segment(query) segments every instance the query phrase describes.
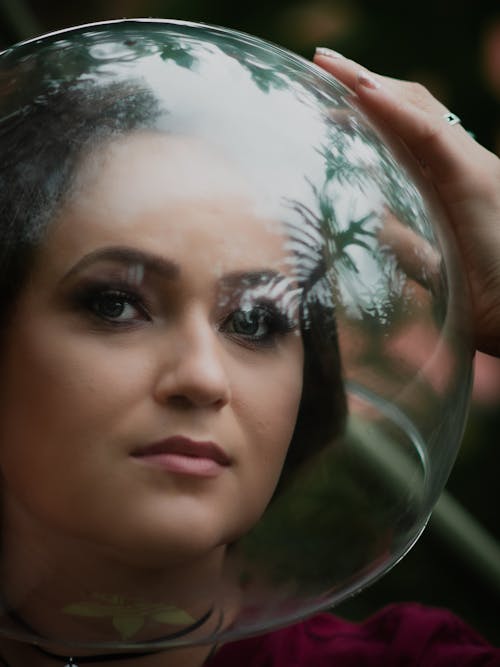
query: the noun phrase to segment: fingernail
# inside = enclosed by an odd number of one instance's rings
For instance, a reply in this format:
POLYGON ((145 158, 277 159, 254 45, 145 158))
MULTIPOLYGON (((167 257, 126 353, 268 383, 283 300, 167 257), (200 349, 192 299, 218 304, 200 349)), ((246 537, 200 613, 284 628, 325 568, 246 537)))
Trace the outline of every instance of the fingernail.
POLYGON ((376 79, 365 71, 360 71, 357 76, 358 82, 363 86, 370 89, 378 89, 382 86, 376 79))
POLYGON ((329 48, 325 47, 316 47, 315 52, 316 55, 324 56, 329 58, 336 59, 344 59, 345 57, 340 53, 329 48))

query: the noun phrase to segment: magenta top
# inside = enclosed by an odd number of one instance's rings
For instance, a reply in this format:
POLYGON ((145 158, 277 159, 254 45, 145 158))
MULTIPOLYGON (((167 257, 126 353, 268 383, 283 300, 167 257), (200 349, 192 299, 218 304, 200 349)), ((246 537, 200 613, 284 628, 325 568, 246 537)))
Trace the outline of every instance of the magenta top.
POLYGON ((271 633, 242 640, 224 645, 207 663, 208 667, 500 667, 500 650, 492 646, 462 621, 447 610, 426 607, 412 603, 389 606, 360 624, 347 621, 326 613, 319 614, 307 620, 271 633))

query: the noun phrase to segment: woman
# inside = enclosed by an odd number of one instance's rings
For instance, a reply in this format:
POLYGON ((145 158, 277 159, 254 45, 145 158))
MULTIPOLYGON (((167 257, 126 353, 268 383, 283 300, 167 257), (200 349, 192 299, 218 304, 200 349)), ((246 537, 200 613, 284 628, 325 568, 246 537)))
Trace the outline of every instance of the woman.
MULTIPOLYGON (((202 140, 155 130, 157 107, 145 88, 132 84, 95 87, 79 82, 41 96, 19 117, 2 122, 2 182, 3 238, 3 373, 1 423, 3 494, 2 587, 7 618, 42 636, 105 643, 117 634, 140 643, 187 635, 195 642, 200 626, 204 634, 231 622, 236 599, 218 600, 227 548, 256 523, 273 496, 284 464, 291 468, 342 429, 345 406, 336 347, 334 322, 324 306, 311 302, 314 285, 297 276, 297 259, 288 249, 291 237, 282 222, 259 212, 255 196, 233 163, 202 140), (316 418, 323 424, 317 443, 302 437, 316 418), (317 401, 318 388, 330 387, 327 400, 317 401), (306 323, 303 304, 309 302, 306 323)), ((124 661, 127 656, 76 649, 77 657, 54 639, 50 652, 5 640, 1 653, 6 665, 39 664, 124 661)), ((134 651, 127 657, 132 665, 199 665, 210 649, 203 647, 180 652, 134 651)))
MULTIPOLYGON (((81 132, 63 161, 57 150, 46 157, 63 166, 61 183, 46 178, 53 189, 31 209, 40 215, 20 246, 24 253, 10 257, 11 308, 5 310, 2 424, 4 492, 4 592, 23 620, 46 634, 92 634, 99 641, 103 621, 73 616, 67 602, 85 594, 116 592, 133 581, 142 598, 174 600, 175 613, 199 619, 215 597, 210 583, 216 580, 226 547, 256 521, 273 494, 307 391, 307 375, 317 352, 309 344, 310 327, 302 327, 300 307, 306 285, 299 284, 281 223, 255 215, 251 194, 235 168, 205 144, 189 137, 159 135, 135 120, 123 131, 112 124, 96 135, 92 122, 87 123, 93 142, 81 132), (175 233, 181 219, 184 234, 175 233), (29 404, 30 420, 22 419, 29 404)), ((214 665, 252 660, 261 665, 269 658, 279 665, 305 636, 323 634, 328 641, 301 644, 300 664, 342 663, 331 651, 329 639, 342 637, 343 628, 323 615, 292 630, 222 648, 207 660, 214 665)), ((69 659, 57 642, 50 653, 4 639, 1 652, 6 665, 67 664, 201 665, 210 651, 204 647, 138 655, 89 654, 69 659)), ((138 630, 138 638, 147 640, 157 627, 151 620, 138 630)), ((337 362, 326 376, 333 386, 340 386, 337 362)), ((330 434, 343 423, 341 408, 331 422, 330 434)), ((15 189, 8 197, 14 209, 21 210, 15 189)), ((231 607, 225 607, 225 623, 231 620, 231 607)))

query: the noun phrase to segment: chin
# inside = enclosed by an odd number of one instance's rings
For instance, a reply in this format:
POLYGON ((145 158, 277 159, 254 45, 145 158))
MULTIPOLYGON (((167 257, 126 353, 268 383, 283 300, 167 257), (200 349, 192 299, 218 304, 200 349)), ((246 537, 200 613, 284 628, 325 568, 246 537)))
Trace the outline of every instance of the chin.
POLYGON ((190 562, 200 561, 206 558, 210 559, 215 552, 220 553, 227 543, 226 538, 226 531, 221 531, 203 524, 186 520, 174 528, 171 523, 167 526, 158 525, 154 526, 150 524, 148 530, 130 527, 126 534, 107 535, 105 551, 111 556, 110 560, 135 569, 152 570, 181 567, 190 562))

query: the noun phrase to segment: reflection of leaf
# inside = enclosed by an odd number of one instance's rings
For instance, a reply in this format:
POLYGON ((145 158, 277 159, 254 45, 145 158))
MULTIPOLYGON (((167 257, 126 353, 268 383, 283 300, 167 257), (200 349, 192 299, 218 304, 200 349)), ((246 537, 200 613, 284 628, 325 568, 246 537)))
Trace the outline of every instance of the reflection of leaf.
POLYGON ((170 624, 175 625, 180 625, 192 623, 194 622, 194 619, 186 612, 175 607, 170 607, 154 613, 150 614, 154 620, 160 623, 170 624))
POLYGON ((99 618, 106 617, 112 615, 109 606, 102 605, 95 603, 74 603, 76 604, 71 604, 63 608, 63 612, 70 615, 99 618))
MULTIPOLYGON (((305 225, 299 229, 300 237, 290 224, 290 235, 295 244, 294 248, 296 253, 299 249, 303 252, 298 253, 303 257, 313 257, 317 260, 313 264, 316 274, 319 267, 326 271, 330 269, 336 262, 343 262, 349 264, 352 269, 357 270, 346 250, 348 246, 353 245, 364 248, 370 253, 374 253, 374 247, 365 239, 376 237, 375 232, 371 229, 366 228, 367 224, 373 222, 374 216, 373 211, 356 220, 351 220, 346 229, 340 229, 335 210, 335 201, 325 193, 313 188, 318 203, 319 215, 300 201, 290 201, 291 208, 300 215, 305 225), (319 232, 319 236, 312 233, 313 230, 319 232), (306 235, 303 230, 310 230, 306 235)), ((318 275, 317 280, 322 276, 318 275)))
POLYGON ((235 46, 222 40, 216 44, 226 55, 235 60, 248 71, 253 81, 263 93, 269 93, 272 89, 279 90, 287 88, 290 84, 290 79, 283 71, 282 63, 277 59, 273 60, 270 54, 266 57, 269 59, 265 63, 259 57, 255 57, 251 51, 242 49, 240 44, 235 46))
POLYGON ((178 44, 172 42, 162 45, 160 52, 160 56, 164 61, 171 60, 175 62, 179 66, 191 70, 196 60, 194 56, 188 51, 187 47, 183 47, 178 44))
POLYGON ((283 79, 280 75, 277 75, 272 69, 264 69, 256 66, 252 66, 250 63, 243 61, 242 64, 245 65, 250 72, 252 79, 262 92, 268 93, 271 88, 280 89, 284 89, 289 85, 287 80, 283 79))
POLYGON ((373 252, 373 246, 367 243, 363 237, 368 237, 375 238, 375 232, 365 228, 366 223, 372 221, 374 216, 374 212, 371 212, 358 220, 350 221, 349 226, 344 230, 338 231, 336 235, 336 241, 339 253, 343 253, 349 245, 356 245, 365 248, 368 252, 373 252))
POLYGON ((120 634, 123 639, 130 639, 142 628, 148 619, 159 623, 171 625, 187 625, 194 622, 193 617, 187 612, 172 605, 157 603, 148 603, 138 600, 129 600, 126 596, 114 594, 95 594, 94 597, 97 601, 74 603, 70 604, 63 608, 64 613, 77 616, 92 618, 110 618, 113 626, 120 634))
POLYGON ((120 634, 122 639, 129 639, 135 635, 143 626, 145 621, 144 616, 128 614, 125 615, 113 617, 113 625, 120 634))

